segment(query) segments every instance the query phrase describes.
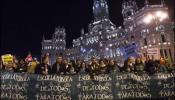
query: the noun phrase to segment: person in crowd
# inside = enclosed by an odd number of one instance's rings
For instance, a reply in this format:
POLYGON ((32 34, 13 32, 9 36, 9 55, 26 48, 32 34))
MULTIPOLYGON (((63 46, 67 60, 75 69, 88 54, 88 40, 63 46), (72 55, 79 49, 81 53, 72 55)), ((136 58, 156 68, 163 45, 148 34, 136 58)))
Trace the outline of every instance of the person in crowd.
POLYGON ((84 62, 82 62, 80 67, 80 71, 77 73, 82 74, 87 74, 88 73, 88 69, 86 63, 84 62))
POLYGON ((135 72, 140 73, 144 72, 145 68, 143 67, 145 66, 144 63, 143 63, 141 58, 137 58, 135 59, 134 70, 135 72))
POLYGON ((103 74, 107 72, 107 66, 105 64, 103 59, 100 59, 99 62, 99 73, 102 74, 103 74))
POLYGON ((5 71, 14 72, 15 68, 13 65, 15 65, 11 62, 7 63, 9 64, 4 64, 4 69, 5 71))
POLYGON ((28 62, 30 63, 26 66, 28 66, 27 71, 27 72, 33 74, 31 73, 35 73, 35 70, 38 64, 39 64, 39 60, 38 62, 37 58, 34 58, 32 62, 28 62))
POLYGON ((155 61, 151 60, 152 59, 147 58, 145 62, 145 69, 147 73, 151 75, 157 72, 156 64, 155 61))
POLYGON ((113 73, 121 71, 119 70, 119 66, 117 65, 117 61, 116 63, 112 58, 109 62, 109 64, 107 66, 107 73, 113 73))
POLYGON ((64 74, 68 74, 72 73, 70 74, 76 73, 71 71, 74 71, 74 69, 72 70, 70 69, 74 67, 70 66, 70 65, 66 59, 64 59, 63 62, 63 68, 64 74))
POLYGON ((134 70, 134 58, 133 57, 129 57, 124 63, 123 72, 133 72, 134 70))
POLYGON ((91 61, 88 66, 89 70, 89 73, 92 75, 94 75, 99 73, 99 64, 94 56, 93 58, 92 56, 91 61))
POLYGON ((108 65, 109 64, 109 60, 105 58, 104 60, 103 60, 105 65, 108 65))
POLYGON ((14 55, 13 58, 13 64, 15 71, 17 69, 19 61, 16 55, 14 55))
POLYGON ((73 66, 70 65, 70 69, 69 74, 76 74, 76 72, 73 66))
POLYGON ((158 69, 158 72, 163 73, 167 73, 168 71, 168 66, 166 66, 166 62, 164 58, 160 58, 158 69))
POLYGON ((69 65, 73 67, 75 72, 76 72, 76 64, 75 60, 70 60, 69 63, 69 65))
POLYGON ((42 59, 41 65, 40 63, 36 68, 35 73, 38 74, 47 75, 51 73, 51 67, 49 64, 48 66, 49 58, 46 56, 45 55, 42 59))
POLYGON ((3 70, 3 64, 1 56, 0 59, 0 71, 3 70))
POLYGON ((62 56, 58 56, 55 62, 51 68, 49 61, 49 56, 47 53, 42 59, 42 63, 41 61, 40 65, 36 58, 32 58, 31 54, 29 54, 25 60, 26 60, 26 62, 23 60, 22 59, 18 61, 17 57, 15 56, 13 56, 13 61, 12 59, 8 62, 3 62, 1 58, 0 61, 0 70, 3 70, 11 72, 17 72, 22 73, 27 71, 29 73, 34 73, 46 75, 49 74, 74 74, 78 73, 81 74, 88 73, 92 76, 100 74, 108 73, 121 72, 130 72, 143 73, 147 72, 147 73, 152 75, 152 74, 161 72, 162 73, 175 72, 175 66, 174 68, 172 63, 171 65, 169 60, 171 60, 172 59, 167 59, 161 58, 158 60, 155 59, 155 60, 150 59, 148 55, 144 63, 143 62, 142 58, 138 58, 134 59, 133 57, 130 57, 124 61, 124 66, 123 63, 120 63, 121 67, 112 59, 111 60, 107 59, 100 59, 98 63, 98 60, 94 57, 92 57, 90 62, 87 66, 85 62, 84 62, 79 59, 78 58, 75 62, 74 60, 69 61, 65 59, 63 60, 62 56))
POLYGON ((58 56, 55 63, 53 64, 51 73, 54 74, 64 74, 64 70, 62 60, 63 62, 62 57, 63 56, 58 56))
POLYGON ((27 72, 27 65, 23 59, 21 59, 17 65, 17 67, 15 71, 16 72, 20 73, 24 73, 27 72))
POLYGON ((81 66, 81 60, 79 59, 76 60, 75 69, 75 70, 77 74, 80 70, 81 66))

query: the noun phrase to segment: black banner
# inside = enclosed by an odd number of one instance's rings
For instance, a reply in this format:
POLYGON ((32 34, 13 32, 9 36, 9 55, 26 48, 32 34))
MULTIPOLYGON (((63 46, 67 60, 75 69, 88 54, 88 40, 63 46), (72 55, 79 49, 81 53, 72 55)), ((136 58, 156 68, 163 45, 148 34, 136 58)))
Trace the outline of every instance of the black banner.
POLYGON ((103 74, 95 76, 83 75, 37 75, 33 74, 17 73, 1 72, 1 88, 0 86, 1 94, 0 99, 3 100, 102 100, 135 99, 141 99, 168 98, 172 99, 171 98, 175 97, 175 75, 174 73, 170 73, 166 74, 161 73, 155 74, 157 75, 150 76, 146 74, 139 75, 131 73, 127 73, 103 74))

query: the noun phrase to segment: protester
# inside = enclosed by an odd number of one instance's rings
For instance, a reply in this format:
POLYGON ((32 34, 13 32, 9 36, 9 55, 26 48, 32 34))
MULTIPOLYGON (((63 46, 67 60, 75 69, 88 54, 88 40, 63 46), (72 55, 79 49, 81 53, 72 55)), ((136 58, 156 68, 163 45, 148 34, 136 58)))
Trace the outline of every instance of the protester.
POLYGON ((80 71, 77 73, 82 74, 87 74, 88 73, 88 69, 86 63, 84 62, 82 62, 80 67, 80 71))
POLYGON ((58 56, 55 63, 53 64, 52 69, 52 74, 63 74, 64 72, 62 60, 63 60, 62 56, 58 56))
POLYGON ((80 70, 81 66, 81 60, 79 59, 77 59, 74 67, 77 74, 80 70))
POLYGON ((116 64, 112 58, 109 62, 109 64, 107 66, 107 73, 113 73, 121 71, 119 70, 119 66, 118 66, 116 61, 116 64))
POLYGON ((16 64, 12 62, 8 62, 8 64, 4 64, 4 70, 10 72, 14 72, 16 70, 17 66, 16 64))
POLYGON ((134 58, 133 57, 129 57, 124 63, 123 72, 133 72, 134 70, 134 58))
POLYGON ((168 71, 168 66, 166 66, 166 62, 164 58, 160 58, 160 60, 158 68, 158 72, 165 73, 169 72, 168 71))
POLYGON ((147 73, 152 75, 153 74, 157 72, 156 62, 150 59, 147 59, 145 62, 145 69, 147 73))
POLYGON ((88 65, 89 69, 89 73, 94 75, 99 73, 99 64, 94 56, 93 58, 92 56, 90 64, 88 65))
POLYGON ((47 56, 44 56, 42 59, 42 63, 37 66, 35 72, 36 74, 40 74, 45 75, 51 74, 51 67, 52 66, 48 65, 49 59, 47 56))
POLYGON ((123 66, 119 66, 118 63, 118 61, 114 61, 114 59, 97 59, 94 57, 92 57, 90 62, 89 63, 85 62, 84 63, 82 59, 71 60, 69 61, 66 59, 63 60, 62 56, 58 56, 55 63, 51 67, 50 61, 50 57, 48 53, 43 57, 41 63, 35 58, 32 57, 31 54, 30 52, 27 57, 24 59, 20 59, 16 57, 18 56, 13 56, 10 54, 8 54, 1 56, 0 63, 0 70, 8 71, 9 72, 28 73, 34 74, 33 73, 46 75, 51 74, 59 74, 57 75, 64 74, 90 74, 91 78, 92 77, 95 75, 101 74, 121 72, 138 73, 142 74, 143 73, 147 73, 151 75, 155 74, 156 73, 162 73, 175 72, 175 66, 171 65, 169 60, 161 57, 159 60, 154 60, 149 58, 149 55, 146 59, 144 63, 142 59, 143 58, 139 58, 129 57, 124 61, 124 64, 119 64, 123 66), (8 60, 4 60, 5 59, 9 58, 7 57, 11 58, 8 60), (2 59, 3 56, 3 60, 2 59))
POLYGON ((141 59, 142 58, 137 58, 135 59, 134 70, 135 72, 140 73, 144 72, 144 69, 145 71, 144 65, 141 59))
POLYGON ((103 74, 107 72, 107 68, 103 59, 100 59, 99 62, 99 73, 102 74, 103 74))
POLYGON ((17 67, 15 71, 16 72, 20 73, 24 73, 27 72, 27 65, 23 59, 21 59, 17 65, 17 67))
POLYGON ((64 59, 63 62, 63 70, 64 74, 67 74, 72 73, 70 74, 75 73, 71 71, 75 70, 73 68, 72 70, 70 69, 74 67, 70 66, 70 65, 66 59, 64 59))

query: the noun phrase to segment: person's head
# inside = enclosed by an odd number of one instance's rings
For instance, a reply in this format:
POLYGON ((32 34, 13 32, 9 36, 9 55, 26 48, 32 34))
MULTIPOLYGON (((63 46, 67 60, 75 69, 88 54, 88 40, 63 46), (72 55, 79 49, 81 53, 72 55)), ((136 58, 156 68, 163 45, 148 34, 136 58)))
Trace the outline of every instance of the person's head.
POLYGON ((45 56, 42 58, 42 63, 47 64, 49 63, 49 57, 45 56))
POLYGON ((91 60, 92 63, 96 63, 96 58, 94 57, 92 57, 91 60))
POLYGON ((79 59, 77 59, 76 62, 76 64, 80 65, 81 64, 81 60, 79 59))
POLYGON ((165 65, 165 59, 161 57, 160 60, 160 62, 158 62, 162 65, 165 65))
POLYGON ((112 58, 109 62, 110 65, 114 65, 115 64, 113 59, 112 58))
POLYGON ((66 59, 64 59, 63 62, 63 64, 67 65, 68 64, 68 60, 66 59))
POLYGON ((13 56, 13 62, 17 64, 18 62, 19 64, 19 62, 16 56, 13 56))
POLYGON ((22 58, 19 62, 20 64, 24 64, 25 62, 22 58))
POLYGON ((99 63, 100 65, 104 65, 105 64, 103 60, 101 59, 100 58, 99 63))
POLYGON ((134 64, 135 62, 135 58, 131 56, 131 57, 128 58, 129 63, 130 63, 134 64))
POLYGON ((38 61, 36 57, 34 57, 33 61, 38 61))
POLYGON ((135 64, 140 64, 142 62, 140 58, 136 58, 135 60, 135 64))
POLYGON ((56 60, 56 63, 61 64, 62 62, 62 57, 60 56, 58 56, 56 60))
POLYGON ((104 62, 107 66, 109 64, 109 60, 108 59, 104 59, 104 62))
POLYGON ((81 63, 81 68, 86 68, 86 63, 84 62, 81 63))

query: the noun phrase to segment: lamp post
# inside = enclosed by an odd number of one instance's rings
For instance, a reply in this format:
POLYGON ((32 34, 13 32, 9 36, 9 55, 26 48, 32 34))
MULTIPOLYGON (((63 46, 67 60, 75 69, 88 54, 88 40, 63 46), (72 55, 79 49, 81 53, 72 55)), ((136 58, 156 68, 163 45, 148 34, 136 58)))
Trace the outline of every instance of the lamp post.
POLYGON ((143 21, 145 24, 149 24, 153 22, 154 20, 157 26, 159 22, 161 22, 167 18, 168 18, 168 16, 167 12, 163 11, 155 11, 157 12, 153 12, 148 14, 144 17, 143 21))

